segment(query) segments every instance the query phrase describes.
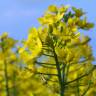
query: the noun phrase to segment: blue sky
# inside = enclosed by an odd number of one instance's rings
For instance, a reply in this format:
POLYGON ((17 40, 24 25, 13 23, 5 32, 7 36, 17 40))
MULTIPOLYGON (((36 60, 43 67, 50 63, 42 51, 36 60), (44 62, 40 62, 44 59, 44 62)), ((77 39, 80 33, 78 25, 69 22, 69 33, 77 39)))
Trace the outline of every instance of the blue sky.
MULTIPOLYGON (((89 21, 96 23, 96 0, 1 0, 0 3, 0 34, 2 34, 4 32, 8 32, 10 36, 20 40, 27 37, 28 29, 33 26, 38 27, 39 25, 38 20, 37 22, 37 18, 43 15, 46 10, 49 5, 54 4, 60 6, 62 4, 67 4, 73 6, 75 6, 79 8, 83 8, 87 13, 86 15, 87 15, 89 21)), ((86 35, 89 35, 92 39, 90 43, 92 46, 94 55, 96 56, 96 50, 95 52, 96 44, 96 36, 95 38, 96 32, 96 25, 95 28, 87 32, 82 32, 86 35)))

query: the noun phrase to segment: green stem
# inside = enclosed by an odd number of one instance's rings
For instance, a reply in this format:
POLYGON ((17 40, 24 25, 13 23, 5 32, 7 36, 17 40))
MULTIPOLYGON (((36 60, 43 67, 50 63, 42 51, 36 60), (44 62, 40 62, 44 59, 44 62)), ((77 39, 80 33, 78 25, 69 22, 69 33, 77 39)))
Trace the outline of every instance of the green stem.
POLYGON ((59 63, 57 55, 55 52, 54 46, 53 48, 53 52, 55 60, 57 70, 58 74, 58 78, 60 87, 60 96, 64 96, 64 83, 62 79, 62 78, 61 74, 62 76, 59 63))
POLYGON ((90 88, 90 84, 89 84, 87 89, 85 91, 81 96, 85 96, 86 93, 87 95, 87 93, 90 88))
POLYGON ((13 74, 13 96, 17 96, 17 92, 16 83, 16 71, 14 69, 13 74))
POLYGON ((4 70, 5 80, 6 92, 6 96, 10 96, 9 91, 8 78, 7 65, 7 63, 5 59, 4 62, 4 70))
POLYGON ((79 78, 77 81, 77 96, 80 96, 80 92, 79 85, 79 78))
MULTIPOLYGON (((10 96, 9 88, 8 81, 8 75, 7 68, 7 64, 6 57, 4 57, 4 62, 3 60, 4 64, 4 70, 5 82, 6 92, 6 96, 10 96)), ((6 50, 2 45, 2 50, 3 54, 5 54, 5 50, 6 50)), ((3 38, 1 41, 3 42, 3 38)))
POLYGON ((86 73, 83 75, 71 81, 65 83, 65 85, 67 85, 74 82, 83 78, 86 76, 87 76, 92 73, 95 68, 94 67, 87 73, 86 73))
POLYGON ((36 72, 32 71, 33 70, 27 67, 24 68, 31 72, 35 74, 47 75, 58 76, 58 74, 53 74, 40 72, 36 72))

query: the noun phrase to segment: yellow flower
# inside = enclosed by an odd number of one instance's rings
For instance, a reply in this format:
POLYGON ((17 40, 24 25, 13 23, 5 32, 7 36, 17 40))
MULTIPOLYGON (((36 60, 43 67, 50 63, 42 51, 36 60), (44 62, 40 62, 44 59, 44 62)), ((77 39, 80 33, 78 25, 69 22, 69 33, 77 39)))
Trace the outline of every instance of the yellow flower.
POLYGON ((58 10, 58 9, 55 5, 51 5, 48 7, 48 11, 53 12, 57 12, 58 10))
POLYGON ((3 32, 3 33, 0 37, 0 39, 3 39, 8 37, 8 33, 7 32, 3 32))
POLYGON ((67 6, 62 5, 59 9, 60 14, 61 13, 65 13, 68 9, 70 6, 71 5, 65 5, 67 6))

